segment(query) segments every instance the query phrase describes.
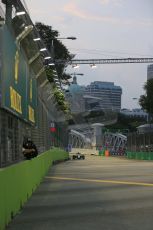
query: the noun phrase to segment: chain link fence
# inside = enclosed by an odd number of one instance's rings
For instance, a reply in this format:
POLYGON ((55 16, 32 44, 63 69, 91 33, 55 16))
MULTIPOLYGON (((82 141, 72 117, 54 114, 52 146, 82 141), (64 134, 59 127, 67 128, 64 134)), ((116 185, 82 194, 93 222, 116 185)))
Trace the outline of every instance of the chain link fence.
POLYGON ((66 150, 68 143, 68 131, 66 122, 55 122, 55 128, 56 126, 55 132, 51 132, 49 125, 50 121, 49 117, 47 115, 46 111, 44 111, 43 107, 40 103, 37 110, 38 116, 38 126, 32 126, 5 110, 0 107, 0 167, 4 167, 18 162, 24 160, 22 152, 22 147, 24 138, 29 138, 36 144, 39 154, 44 152, 53 147, 59 147, 66 150))
POLYGON ((129 134, 127 140, 127 151, 136 152, 153 152, 153 132, 149 132, 151 133, 142 133, 144 134, 133 133, 129 134))

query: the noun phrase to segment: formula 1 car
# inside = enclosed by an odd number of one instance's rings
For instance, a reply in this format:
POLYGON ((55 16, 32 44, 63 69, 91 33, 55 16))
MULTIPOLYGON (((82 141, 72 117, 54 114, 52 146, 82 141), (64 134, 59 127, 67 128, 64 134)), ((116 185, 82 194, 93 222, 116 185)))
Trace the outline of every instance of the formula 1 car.
POLYGON ((77 159, 81 160, 79 159, 83 159, 84 161, 85 157, 83 154, 82 154, 78 152, 79 153, 74 154, 72 157, 73 160, 77 159))

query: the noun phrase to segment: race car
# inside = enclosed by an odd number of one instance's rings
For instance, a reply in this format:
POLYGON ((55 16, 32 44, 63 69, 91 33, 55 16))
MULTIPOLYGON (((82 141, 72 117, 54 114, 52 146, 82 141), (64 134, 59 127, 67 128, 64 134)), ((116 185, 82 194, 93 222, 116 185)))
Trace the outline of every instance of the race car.
POLYGON ((84 161, 85 157, 83 154, 82 154, 78 152, 79 153, 74 154, 72 157, 73 160, 78 159, 83 159, 84 161))

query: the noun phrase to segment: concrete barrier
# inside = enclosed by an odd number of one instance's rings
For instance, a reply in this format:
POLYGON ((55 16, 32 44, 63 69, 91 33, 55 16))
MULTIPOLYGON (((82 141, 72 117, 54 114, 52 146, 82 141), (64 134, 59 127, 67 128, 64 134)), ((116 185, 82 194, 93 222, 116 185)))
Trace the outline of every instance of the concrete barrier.
POLYGON ((18 212, 40 183, 43 178, 46 174, 50 166, 52 166, 53 162, 56 161, 65 160, 69 158, 68 153, 62 150, 58 149, 53 149, 42 154, 37 157, 30 160, 26 160, 20 163, 13 165, 9 167, 0 169, 0 230, 3 230, 12 219, 18 212))

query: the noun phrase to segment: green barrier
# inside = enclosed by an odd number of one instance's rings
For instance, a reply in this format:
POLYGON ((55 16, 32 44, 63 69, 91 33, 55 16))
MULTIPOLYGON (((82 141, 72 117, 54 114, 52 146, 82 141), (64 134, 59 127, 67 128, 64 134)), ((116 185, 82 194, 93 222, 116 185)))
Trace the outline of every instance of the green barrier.
POLYGON ((141 156, 141 160, 146 160, 146 153, 144 152, 142 152, 141 156))
POLYGON ((142 152, 136 152, 135 155, 136 155, 136 159, 141 160, 142 156, 142 152))
POLYGON ((142 152, 142 156, 143 154, 142 159, 145 160, 150 160, 150 153, 148 152, 142 152))
POLYGON ((136 152, 131 152, 131 159, 135 159, 136 158, 135 153, 136 152))
POLYGON ((26 160, 20 163, 11 166, 6 168, 0 169, 0 225, 0 230, 3 230, 8 224, 11 220, 18 212, 40 183, 42 179, 46 174, 50 166, 52 165, 53 161, 64 160, 68 159, 68 153, 62 150, 58 149, 53 149, 42 154, 37 157, 30 160, 26 160))
POLYGON ((153 160, 153 152, 150 152, 150 160, 153 160))
POLYGON ((100 156, 104 156, 105 154, 105 150, 100 150, 99 153, 100 156))
POLYGON ((153 152, 127 152, 127 158, 130 159, 147 160, 153 160, 153 152))
POLYGON ((149 160, 149 152, 146 152, 145 156, 146 155, 145 159, 146 157, 146 160, 149 160))
POLYGON ((148 158, 149 160, 153 160, 153 152, 148 152, 148 158))
POLYGON ((127 157, 128 159, 132 159, 131 152, 127 152, 127 157))
POLYGON ((133 159, 134 157, 134 153, 132 152, 130 152, 130 159, 133 159))

